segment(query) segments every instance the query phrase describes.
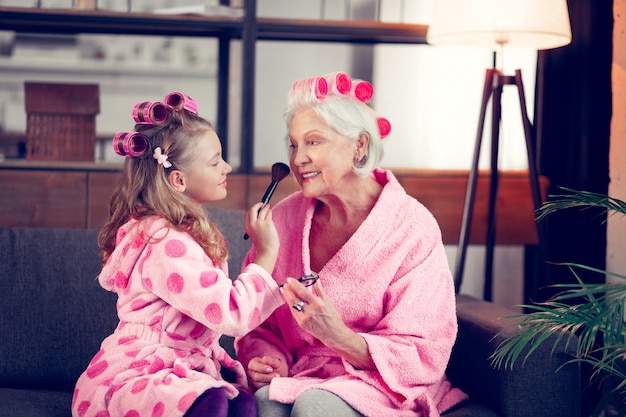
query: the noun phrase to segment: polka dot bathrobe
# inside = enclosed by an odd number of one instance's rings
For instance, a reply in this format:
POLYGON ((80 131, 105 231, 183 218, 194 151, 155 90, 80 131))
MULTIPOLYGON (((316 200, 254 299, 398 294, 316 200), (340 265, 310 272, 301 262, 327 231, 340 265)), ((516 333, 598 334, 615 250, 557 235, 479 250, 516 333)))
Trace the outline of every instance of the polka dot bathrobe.
POLYGON ((133 417, 183 416, 196 398, 207 389, 222 387, 229 398, 235 397, 241 389, 248 388, 242 365, 229 356, 219 344, 221 334, 236 336, 243 335, 260 324, 272 311, 283 303, 277 284, 269 274, 256 264, 248 265, 233 283, 229 277, 226 265, 215 265, 190 235, 170 228, 164 219, 150 218, 142 221, 131 220, 119 230, 115 249, 99 276, 99 282, 106 289, 118 293, 117 309, 120 322, 113 334, 103 341, 101 347, 77 382, 72 405, 73 416, 114 417, 118 416, 133 417), (224 381, 219 374, 221 366, 232 369, 238 377, 234 384, 224 381))

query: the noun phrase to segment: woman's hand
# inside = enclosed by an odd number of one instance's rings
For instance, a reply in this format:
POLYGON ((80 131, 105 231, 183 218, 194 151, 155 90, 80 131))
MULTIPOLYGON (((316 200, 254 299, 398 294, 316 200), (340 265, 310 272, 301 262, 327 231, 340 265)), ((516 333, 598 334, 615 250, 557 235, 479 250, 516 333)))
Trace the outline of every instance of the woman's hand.
POLYGON ((319 340, 325 345, 335 351, 354 366, 360 369, 376 369, 369 353, 365 339, 346 326, 340 315, 325 292, 319 280, 312 287, 305 287, 295 279, 289 277, 282 290, 286 303, 292 307, 291 311, 294 318, 300 327, 319 340), (300 309, 292 306, 302 303, 300 309))
POLYGON ((288 372, 287 364, 276 358, 269 356, 261 357, 252 358, 248 364, 247 372, 250 383, 257 389, 269 384, 273 378, 280 376, 284 377, 287 376, 288 372))
POLYGON ((273 271, 279 250, 279 239, 277 231, 272 219, 272 214, 269 204, 262 208, 263 203, 259 202, 252 206, 246 214, 244 221, 244 228, 246 232, 250 237, 257 250, 257 254, 254 262, 264 268, 270 275, 273 271))

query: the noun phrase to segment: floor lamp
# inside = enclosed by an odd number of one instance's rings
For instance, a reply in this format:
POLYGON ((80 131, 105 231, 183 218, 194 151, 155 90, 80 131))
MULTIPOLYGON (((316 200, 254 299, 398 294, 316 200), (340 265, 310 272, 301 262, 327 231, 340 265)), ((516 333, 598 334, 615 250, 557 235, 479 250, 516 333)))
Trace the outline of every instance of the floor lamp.
MULTIPOLYGON (((566 0, 533 0, 515 1, 493 0, 435 0, 433 6, 433 13, 427 36, 428 43, 432 45, 453 45, 486 47, 493 51, 502 50, 506 47, 523 47, 537 50, 555 48, 568 44, 572 39, 566 0)), ((534 206, 539 209, 541 202, 532 128, 527 112, 521 70, 517 70, 514 76, 505 75, 499 69, 491 68, 486 71, 473 159, 469 174, 463 210, 454 274, 455 288, 459 293, 462 282, 474 204, 479 161, 488 102, 492 104, 491 129, 490 178, 485 261, 485 278, 483 296, 485 300, 492 300, 493 266, 493 257, 495 244, 496 206, 499 181, 498 161, 501 115, 501 98, 504 85, 511 85, 517 87, 527 152, 529 176, 534 206)), ((543 234, 538 230, 541 244, 543 234)))

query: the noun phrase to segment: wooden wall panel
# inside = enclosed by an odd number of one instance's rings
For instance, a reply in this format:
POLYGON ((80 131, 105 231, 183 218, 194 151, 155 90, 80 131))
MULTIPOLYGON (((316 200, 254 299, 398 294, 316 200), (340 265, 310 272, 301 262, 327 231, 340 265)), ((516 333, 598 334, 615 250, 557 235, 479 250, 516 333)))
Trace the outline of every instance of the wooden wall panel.
MULTIPOLYGON (((444 244, 458 244, 468 176, 468 172, 444 171, 425 172, 399 173, 398 178, 409 194, 415 197, 431 211, 440 224, 444 244)), ((505 172, 501 174, 496 205, 496 244, 538 244, 538 237, 528 172, 505 172)), ((478 176, 469 240, 469 244, 485 244, 487 229, 489 182, 489 173, 482 173, 478 176)), ((540 186, 545 201, 548 184, 547 179, 541 177, 540 186)))
POLYGON ((88 193, 87 218, 87 228, 92 229, 98 229, 104 225, 108 217, 109 209, 109 204, 114 185, 121 174, 116 172, 88 172, 88 193))
POLYGON ((87 199, 86 173, 70 171, 44 171, 0 170, 0 210, 3 226, 44 227, 73 228, 85 228, 87 224, 85 210, 87 199))
MULTIPOLYGON (((102 167, 98 165, 72 166, 70 170, 60 170, 53 166, 36 169, 11 169, 0 164, 0 205, 2 226, 91 228, 96 229, 103 225, 108 215, 108 206, 113 187, 117 179, 119 167, 102 167)), ((423 203, 433 214, 440 224, 444 243, 457 245, 467 182, 467 171, 394 170, 400 182, 410 194, 423 203)), ((538 239, 527 172, 502 172, 497 204, 496 244, 536 244, 538 239)), ((228 196, 223 200, 210 204, 216 207, 245 210, 261 199, 271 180, 269 172, 250 175, 232 174, 228 176, 228 196)), ((489 181, 488 173, 481 173, 478 180, 470 238, 470 244, 483 244, 486 238, 487 204, 489 181)), ((300 188, 291 174, 279 183, 271 202, 275 203, 300 188)), ((541 185, 544 199, 548 181, 542 178, 541 185)))

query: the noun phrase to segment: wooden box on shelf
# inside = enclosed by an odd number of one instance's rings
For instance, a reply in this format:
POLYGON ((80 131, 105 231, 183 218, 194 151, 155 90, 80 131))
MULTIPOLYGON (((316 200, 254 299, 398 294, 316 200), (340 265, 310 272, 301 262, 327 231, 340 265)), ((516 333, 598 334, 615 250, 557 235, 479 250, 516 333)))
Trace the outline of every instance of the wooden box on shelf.
POLYGON ((27 139, 26 160, 85 161, 94 162, 96 133, 95 120, 96 116, 99 112, 99 86, 95 84, 70 84, 27 82, 25 84, 25 109, 27 113, 27 139))

